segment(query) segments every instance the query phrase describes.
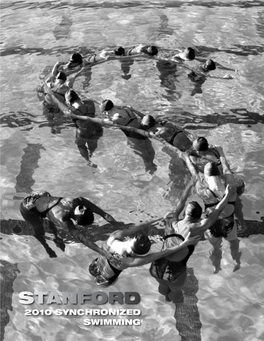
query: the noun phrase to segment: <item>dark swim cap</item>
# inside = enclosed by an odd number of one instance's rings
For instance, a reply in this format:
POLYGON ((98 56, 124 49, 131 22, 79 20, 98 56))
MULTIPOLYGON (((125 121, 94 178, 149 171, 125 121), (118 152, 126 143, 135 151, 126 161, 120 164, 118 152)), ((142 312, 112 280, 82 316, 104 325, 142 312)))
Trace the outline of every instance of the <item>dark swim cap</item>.
POLYGON ((61 72, 58 73, 56 77, 56 79, 60 79, 61 80, 66 81, 67 77, 65 73, 61 71, 61 72))
POLYGON ((83 60, 82 56, 78 53, 75 53, 71 55, 70 61, 71 63, 75 63, 82 64, 83 60))
POLYGON ((104 100, 103 100, 100 106, 101 112, 107 111, 111 110, 114 106, 113 102, 110 100, 106 100, 108 99, 104 100))
POLYGON ((216 69, 216 65, 214 61, 211 59, 209 59, 205 62, 204 67, 206 70, 214 70, 216 69))
POLYGON ((194 60, 195 58, 195 50, 193 48, 189 47, 187 48, 186 48, 184 52, 185 52, 186 58, 188 58, 190 60, 194 60))
POLYGON ((123 56, 125 54, 125 50, 122 46, 118 46, 114 51, 115 55, 119 56, 123 56))
MULTIPOLYGON (((92 224, 94 221, 94 215, 92 211, 88 208, 87 207, 84 213, 84 214, 76 216, 76 221, 79 225, 83 225, 84 226, 92 224)), ((86 208, 85 207, 80 205, 79 208, 80 209, 86 208)))
POLYGON ((75 101, 80 99, 76 92, 73 90, 68 90, 65 94, 65 100, 70 103, 76 102, 75 101))
POLYGON ((197 151, 204 151, 208 150, 208 142, 206 138, 202 137, 198 137, 195 141, 194 139, 193 145, 193 148, 197 151))
POLYGON ((156 121, 153 116, 149 115, 145 115, 142 119, 141 122, 142 126, 146 129, 148 129, 154 126, 155 126, 156 122, 156 121))
POLYGON ((134 244, 131 249, 135 253, 141 255, 148 253, 151 247, 151 243, 148 237, 149 236, 143 235, 137 235, 134 244))
POLYGON ((151 56, 157 55, 158 53, 158 48, 155 46, 147 46, 146 49, 147 54, 149 54, 151 56))
POLYGON ((193 201, 188 203, 185 211, 185 215, 186 215, 194 219, 197 219, 201 217, 202 213, 202 209, 200 205, 197 202, 193 201))
POLYGON ((220 174, 220 172, 216 163, 214 162, 208 162, 204 167, 204 174, 208 176, 219 176, 220 174))

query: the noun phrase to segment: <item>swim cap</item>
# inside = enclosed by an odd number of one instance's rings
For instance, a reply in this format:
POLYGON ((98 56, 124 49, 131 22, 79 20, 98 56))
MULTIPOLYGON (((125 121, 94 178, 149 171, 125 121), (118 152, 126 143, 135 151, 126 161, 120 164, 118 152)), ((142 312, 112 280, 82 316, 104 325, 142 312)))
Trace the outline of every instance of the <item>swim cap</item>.
POLYGON ((94 215, 92 211, 88 208, 82 205, 80 205, 76 207, 74 212, 76 221, 79 225, 83 225, 84 226, 92 224, 94 220, 94 215), (83 211, 84 209, 84 213, 82 215, 81 211, 83 211), (76 213, 76 211, 78 212, 79 210, 80 214, 76 213))
POLYGON ((122 46, 118 46, 114 51, 115 55, 121 56, 125 54, 125 50, 122 46))
POLYGON ((76 102, 75 101, 80 99, 76 92, 73 90, 72 89, 68 90, 65 94, 65 100, 70 103, 76 102))
POLYGON ((185 211, 185 215, 190 217, 194 219, 197 219, 201 217, 202 213, 202 209, 200 205, 197 202, 193 201, 188 203, 185 211))
POLYGON ((136 239, 132 247, 131 248, 134 253, 141 255, 145 254, 149 251, 151 247, 151 243, 148 237, 149 236, 143 235, 138 235, 137 234, 136 239))
POLYGON ((67 78, 65 73, 61 71, 62 72, 60 72, 57 74, 56 79, 60 79, 61 80, 66 81, 67 78))
POLYGON ((184 51, 186 58, 190 60, 194 60, 195 58, 195 50, 193 48, 189 47, 184 50, 184 51))
POLYGON ((75 63, 82 64, 83 60, 82 56, 78 53, 74 53, 70 58, 70 62, 73 63, 75 63))
POLYGON ((214 61, 211 59, 209 59, 205 62, 204 67, 206 70, 214 70, 216 69, 216 65, 214 61))
POLYGON ((204 151, 208 150, 208 140, 207 142, 206 138, 202 137, 198 137, 195 141, 194 139, 193 146, 193 148, 197 151, 204 151))
POLYGON ((216 163, 214 162, 208 162, 204 167, 204 174, 208 176, 219 176, 220 174, 220 172, 216 163))
POLYGON ((141 121, 141 125, 145 127, 144 128, 148 129, 154 126, 155 126, 156 122, 156 121, 153 116, 149 115, 145 115, 142 119, 141 121))
POLYGON ((100 106, 101 112, 108 111, 110 111, 114 106, 113 102, 110 100, 106 100, 108 99, 104 100, 103 100, 100 106))

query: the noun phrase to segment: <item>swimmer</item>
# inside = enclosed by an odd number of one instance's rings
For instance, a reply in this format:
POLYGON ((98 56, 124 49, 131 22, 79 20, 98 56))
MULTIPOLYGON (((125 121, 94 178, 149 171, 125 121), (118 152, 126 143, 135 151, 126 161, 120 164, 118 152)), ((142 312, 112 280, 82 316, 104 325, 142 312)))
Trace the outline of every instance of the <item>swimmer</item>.
POLYGON ((192 71, 191 72, 188 76, 192 81, 202 81, 207 78, 210 77, 210 78, 223 79, 232 79, 234 78, 230 75, 221 76, 213 75, 209 74, 209 72, 214 70, 216 69, 216 65, 214 61, 211 59, 207 59, 203 64, 190 70, 192 71))
POLYGON ((146 255, 151 249, 151 243, 147 235, 136 235, 140 230, 151 225, 159 219, 156 219, 152 221, 125 229, 117 231, 111 234, 107 241, 102 245, 107 254, 109 253, 113 256, 107 259, 103 256, 100 256, 92 261, 89 267, 90 274, 95 277, 96 284, 106 287, 115 283, 123 270, 130 267, 135 267, 147 264, 153 262, 161 257, 165 257, 182 249, 189 245, 194 245, 199 241, 200 237, 191 237, 188 235, 186 239, 177 245, 164 251, 149 253, 151 254, 146 255))
MULTIPOLYGON (((234 268, 234 272, 240 268, 240 261, 241 253, 239 250, 239 241, 237 237, 237 224, 234 218, 234 213, 236 216, 243 229, 244 227, 243 211, 240 211, 242 207, 236 204, 237 198, 237 192, 236 190, 229 199, 228 203, 220 215, 218 220, 216 222, 206 233, 207 238, 213 247, 210 258, 215 268, 214 274, 221 270, 222 249, 221 251, 222 243, 222 237, 226 239, 229 242, 231 251, 231 255, 236 264, 234 268)), ((231 171, 228 163, 221 147, 217 147, 216 150, 218 151, 223 169, 223 175, 221 175, 216 163, 214 162, 208 162, 205 166, 204 171, 205 181, 201 181, 193 165, 190 161, 188 155, 184 155, 186 164, 192 175, 196 175, 197 181, 196 191, 199 196, 204 202, 206 213, 210 213, 223 197, 226 185, 231 184, 236 189, 235 179, 231 171)))
MULTIPOLYGON (((101 112, 112 122, 119 125, 142 129, 141 123, 136 114, 135 115, 136 110, 129 106, 116 106, 111 100, 105 99, 107 100, 103 100, 100 106, 101 112)), ((145 165, 146 171, 152 174, 156 171, 157 167, 154 163, 155 152, 152 146, 151 141, 147 137, 137 133, 124 130, 121 129, 128 138, 128 142, 131 146, 136 154, 141 156, 143 160, 145 165)))
MULTIPOLYGON (((212 213, 205 219, 201 218, 202 212, 202 208, 197 202, 193 201, 188 203, 185 210, 185 215, 183 219, 179 218, 185 206, 186 201, 193 185, 193 181, 191 180, 185 189, 180 198, 174 211, 169 213, 165 216, 166 222, 165 235, 162 250, 165 250, 173 246, 180 245, 190 233, 193 236, 202 236, 205 230, 211 227, 227 203, 233 190, 230 186, 226 188, 225 196, 212 213)), ((166 300, 175 303, 183 302, 183 298, 182 289, 185 283, 187 276, 187 262, 194 251, 196 245, 189 245, 179 251, 168 256, 163 257, 152 263, 150 269, 150 274, 156 279, 159 284, 159 289, 160 294, 164 295, 166 300)))
POLYGON ((139 44, 139 45, 134 46, 130 47, 126 47, 118 46, 114 51, 115 55, 118 56, 135 56, 152 57, 157 55, 158 53, 158 49, 156 46, 139 44))
MULTIPOLYGON (((98 144, 98 139, 102 136, 103 132, 102 126, 98 123, 87 120, 88 121, 81 120, 77 118, 73 118, 76 128, 76 137, 75 142, 78 148, 81 155, 88 163, 88 165, 96 168, 97 166, 90 160, 98 144)), ((73 90, 69 90, 65 95, 66 104, 68 105, 72 113, 76 115, 75 117, 82 116, 94 118, 95 116, 95 106, 93 100, 86 100, 85 103, 81 100, 77 93, 73 90)))
POLYGON ((115 227, 120 229, 120 224, 110 215, 104 211, 87 199, 82 197, 73 198, 67 197, 64 198, 51 196, 48 192, 43 191, 41 192, 34 192, 23 200, 20 206, 20 211, 23 218, 33 229, 35 233, 35 237, 43 246, 51 258, 57 257, 55 252, 48 245, 45 238, 44 219, 48 219, 54 225, 53 232, 55 237, 54 240, 55 244, 64 251, 65 247, 63 240, 58 236, 61 234, 69 234, 76 241, 81 243, 102 255, 107 257, 108 256, 105 250, 99 247, 87 238, 80 228, 92 224, 94 220, 94 213, 98 214, 115 227))
POLYGON ((192 47, 188 47, 181 51, 177 54, 173 54, 176 52, 161 52, 157 59, 164 62, 167 65, 172 65, 170 66, 177 64, 183 64, 187 61, 191 61, 195 59, 195 51, 192 47))
POLYGON ((178 127, 172 122, 162 119, 154 119, 154 117, 150 115, 145 115, 138 111, 134 110, 135 114, 141 117, 141 124, 140 128, 149 132, 151 137, 157 137, 161 138, 169 144, 173 146, 182 151, 186 151, 190 149, 192 145, 192 142, 188 134, 178 127))
POLYGON ((61 71, 56 74, 56 75, 57 76, 53 75, 45 82, 44 86, 44 90, 45 96, 43 104, 46 109, 50 112, 54 112, 58 113, 60 110, 59 108, 54 101, 48 90, 50 89, 53 95, 60 101, 65 102, 64 94, 70 89, 68 84, 67 81, 67 77, 65 73, 61 71), (48 89, 45 88, 47 87, 48 89))
POLYGON ((202 173, 203 173, 205 164, 209 162, 209 161, 217 163, 217 167, 218 166, 221 173, 222 173, 222 169, 221 164, 219 152, 217 151, 215 147, 210 145, 205 137, 199 137, 194 140, 192 144, 192 148, 193 150, 189 152, 189 155, 191 160, 197 169, 202 173))

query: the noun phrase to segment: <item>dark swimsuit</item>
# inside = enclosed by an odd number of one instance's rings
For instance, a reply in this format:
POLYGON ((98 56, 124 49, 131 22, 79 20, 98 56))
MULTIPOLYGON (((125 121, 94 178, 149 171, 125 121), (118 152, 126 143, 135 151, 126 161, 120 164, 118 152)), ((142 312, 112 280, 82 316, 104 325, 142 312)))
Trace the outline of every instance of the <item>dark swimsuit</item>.
POLYGON ((98 260, 98 258, 95 258, 89 266, 89 273, 97 279, 95 280, 98 285, 104 286, 106 287, 111 285, 116 281, 123 270, 120 270, 116 268, 108 261, 108 263, 111 269, 113 270, 114 274, 113 276, 109 278, 105 278, 101 273, 99 269, 97 264, 98 260))
MULTIPOLYGON (((195 247, 194 245, 189 245, 187 246, 189 250, 189 251, 187 256, 182 260, 177 262, 168 260, 164 257, 159 259, 152 263, 149 271, 150 271, 151 276, 152 276, 158 279, 162 279, 172 283, 177 280, 182 273, 186 270, 186 265, 188 260, 194 251, 195 247)), ((162 239, 166 240, 168 238, 173 237, 177 237, 182 241, 184 241, 184 238, 179 234, 171 234, 166 236, 162 239)))
MULTIPOLYGON (((143 140, 148 138, 137 133, 136 132, 123 130, 121 129, 125 135, 129 138, 134 138, 139 140, 143 140)), ((127 109, 123 108, 123 110, 125 110, 128 115, 128 117, 130 117, 129 121, 125 124, 123 125, 125 126, 129 126, 129 124, 135 120, 137 120, 137 117, 131 117, 131 115, 127 109)), ((141 129, 141 127, 138 128, 141 129)))

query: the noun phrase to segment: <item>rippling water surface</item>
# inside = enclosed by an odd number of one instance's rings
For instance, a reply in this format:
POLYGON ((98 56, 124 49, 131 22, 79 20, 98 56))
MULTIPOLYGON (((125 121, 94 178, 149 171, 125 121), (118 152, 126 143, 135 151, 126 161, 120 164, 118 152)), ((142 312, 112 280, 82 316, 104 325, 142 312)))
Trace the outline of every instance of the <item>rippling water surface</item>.
MULTIPOLYGON (((246 190, 242 198, 246 221, 263 221, 264 146, 264 95, 263 91, 264 13, 263 1, 88 1, 68 2, 42 1, 22 1, 12 2, 4 0, 1 4, 1 166, 1 220, 22 219, 18 210, 21 199, 33 190, 44 189, 57 196, 86 196, 120 221, 137 223, 150 218, 163 215, 172 208, 189 178, 184 165, 157 141, 153 141, 158 169, 153 175, 146 174, 142 159, 128 146, 123 132, 105 129, 92 160, 100 167, 96 169, 88 167, 76 148, 74 127, 70 120, 61 116, 55 118, 44 115, 41 102, 34 89, 49 73, 56 61, 66 61, 74 50, 83 54, 118 45, 127 46, 140 43, 151 43, 167 49, 195 46, 197 55, 212 58, 224 67, 237 70, 229 72, 220 67, 212 73, 222 76, 228 73, 234 75, 234 80, 208 79, 200 86, 190 81, 185 68, 165 69, 153 60, 138 59, 129 65, 121 65, 118 60, 97 65, 76 81, 74 88, 84 96, 98 100, 110 97, 116 104, 128 104, 145 113, 168 116, 195 135, 206 135, 210 142, 222 145, 234 171, 247 182, 246 190)), ((24 307, 18 301, 19 291, 81 291, 92 292, 98 290, 87 270, 89 262, 95 254, 80 244, 67 245, 65 253, 56 248, 58 258, 50 259, 40 244, 31 236, 2 233, 1 258, 12 264, 18 264, 19 273, 13 284, 12 309, 9 313, 10 320, 5 329, 4 341, 116 340, 169 340, 247 341, 264 340, 263 315, 264 298, 263 261, 264 235, 254 235, 241 239, 242 268, 234 274, 228 245, 224 242, 222 271, 214 276, 208 256, 210 248, 208 242, 200 242, 189 264, 188 280, 184 291, 185 303, 178 306, 165 302, 157 290, 157 283, 148 275, 148 266, 125 271, 113 288, 104 291, 138 291, 141 296, 141 304, 132 307, 141 309, 141 326, 98 327, 84 326, 82 316, 24 316, 24 307)), ((98 216, 90 234, 105 223, 98 216)), ((98 243, 107 236, 107 232, 101 232, 98 243)), ((35 303, 29 308, 40 309, 44 307, 35 303)), ((62 308, 53 304, 52 309, 62 308)), ((89 308, 98 308, 90 303, 89 308)), ((198 64, 195 60, 190 66, 198 64)))

